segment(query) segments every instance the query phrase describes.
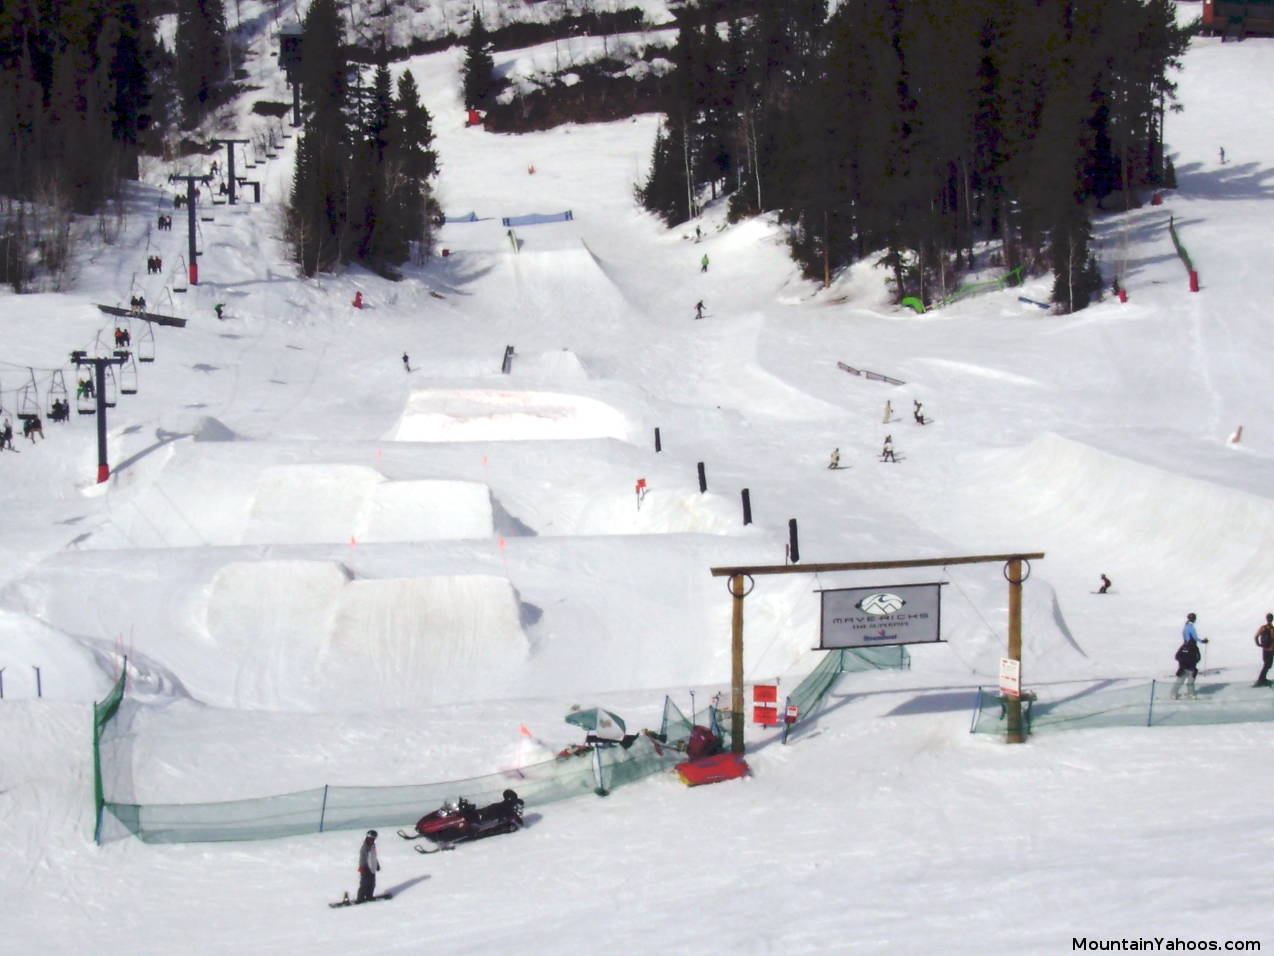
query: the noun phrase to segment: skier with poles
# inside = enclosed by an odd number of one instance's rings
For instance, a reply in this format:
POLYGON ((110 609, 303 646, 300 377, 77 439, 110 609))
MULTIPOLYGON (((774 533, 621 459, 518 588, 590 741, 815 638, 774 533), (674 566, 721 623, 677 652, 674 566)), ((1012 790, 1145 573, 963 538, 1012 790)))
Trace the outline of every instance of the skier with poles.
POLYGON ((1182 687, 1184 681, 1185 687, 1184 696, 1189 699, 1193 699, 1197 696, 1195 688, 1195 680, 1198 674, 1200 658, 1199 641, 1185 640, 1175 654, 1175 659, 1178 665, 1172 696, 1174 700, 1182 697, 1182 687))

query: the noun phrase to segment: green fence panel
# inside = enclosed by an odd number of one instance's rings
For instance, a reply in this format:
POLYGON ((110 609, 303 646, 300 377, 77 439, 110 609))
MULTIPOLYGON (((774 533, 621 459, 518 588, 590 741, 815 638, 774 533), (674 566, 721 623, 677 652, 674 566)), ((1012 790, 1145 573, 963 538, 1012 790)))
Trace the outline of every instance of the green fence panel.
POLYGON ((116 714, 123 699, 125 691, 127 671, 127 660, 125 656, 118 680, 111 691, 103 701, 94 705, 93 712, 92 744, 94 783, 95 823, 94 840, 100 843, 101 839, 102 820, 105 800, 102 773, 101 740, 107 725, 116 714))
MULTIPOLYGON (((1198 684, 1196 698, 1176 700, 1171 697, 1172 682, 1151 681, 1117 686, 1091 685, 1070 690, 1051 688, 1038 691, 1036 699, 1028 703, 1028 732, 1036 733, 1072 729, 1170 725, 1183 726, 1274 721, 1274 694, 1267 688, 1253 688, 1245 684, 1231 683, 1198 684)), ((973 733, 1005 734, 1006 716, 1001 695, 993 688, 979 688, 971 729, 973 733)))

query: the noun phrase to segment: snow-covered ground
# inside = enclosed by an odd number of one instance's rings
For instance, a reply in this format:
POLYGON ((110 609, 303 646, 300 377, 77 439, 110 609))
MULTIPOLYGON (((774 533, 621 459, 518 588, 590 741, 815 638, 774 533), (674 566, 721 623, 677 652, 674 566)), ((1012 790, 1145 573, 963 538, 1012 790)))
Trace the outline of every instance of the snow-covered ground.
POLYGON ((554 749, 580 739, 562 719, 573 703, 607 705, 637 726, 655 726, 665 692, 686 709, 729 684, 729 598, 711 566, 782 562, 789 518, 798 519, 803 564, 1043 550, 1026 586, 1024 675, 1029 686, 1168 676, 1185 612, 1198 612, 1215 681, 1251 682, 1260 663, 1250 637, 1272 604, 1274 413, 1267 223, 1274 210, 1271 109, 1257 96, 1274 82, 1274 40, 1201 41, 1188 53, 1167 135, 1181 185, 1163 203, 1099 222, 1104 268, 1122 267, 1130 297, 1057 318, 1019 298, 1046 299, 1048 278, 922 316, 888 306, 880 274, 861 263, 824 291, 796 276, 776 225, 704 216, 702 244, 634 209, 631 185, 645 172, 658 117, 509 137, 463 128, 454 50, 410 62, 436 121, 444 209, 494 219, 443 227, 441 256, 395 285, 357 269, 307 282, 295 278, 278 236, 293 141, 260 174, 264 203, 204 208, 199 285, 174 295, 166 284, 185 245, 180 214, 171 233, 152 229, 173 169, 152 164, 115 242, 88 241, 74 293, 0 298, 8 333, 0 370, 0 401, 13 413, 33 378, 42 394, 72 349, 105 347, 115 323, 94 308, 138 294, 189 324, 155 329, 155 360, 109 414, 111 481, 98 486, 93 418, 79 415, 0 456, 5 519, 0 525, 0 885, 6 890, 0 952, 27 953, 954 953, 1071 951, 1072 939, 1271 940, 1263 888, 1273 873, 1268 724, 1040 733, 1023 747, 967 733, 976 686, 993 685, 1005 642, 1007 594, 999 566, 761 578, 747 602, 747 679, 793 682, 817 662, 817 588, 944 579, 943 645, 914 647, 912 670, 847 675, 824 713, 785 747, 750 729, 751 779, 689 790, 671 776, 542 808, 526 831, 425 858, 384 832, 380 888, 398 891, 390 906, 331 911, 323 904, 356 885, 356 831, 251 843, 150 846, 131 839, 93 845, 90 713, 128 652, 133 695, 146 706, 131 743, 137 800, 199 803, 337 785, 418 784, 498 771, 520 758, 521 724, 554 749), (516 254, 498 217, 571 209, 572 222, 516 228, 516 254), (1194 295, 1167 234, 1171 214, 1202 276, 1194 295), (898 387, 845 374, 838 361, 904 380, 898 387), (740 489, 750 489, 755 524, 741 525, 740 489), (890 432, 901 463, 875 458, 890 432), (163 256, 165 275, 146 276, 145 256, 163 256), (1114 594, 1093 596, 1101 572, 1114 578, 1114 594), (933 422, 912 424, 913 399, 933 422))

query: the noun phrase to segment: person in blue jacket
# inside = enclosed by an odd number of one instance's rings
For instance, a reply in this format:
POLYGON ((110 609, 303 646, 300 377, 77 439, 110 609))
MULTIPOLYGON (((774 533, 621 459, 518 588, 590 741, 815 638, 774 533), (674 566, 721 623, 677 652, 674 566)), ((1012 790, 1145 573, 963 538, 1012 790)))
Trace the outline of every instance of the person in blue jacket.
POLYGON ((1182 636, 1183 642, 1195 642, 1199 641, 1195 625, 1198 616, 1193 612, 1189 612, 1187 616, 1186 622, 1183 629, 1182 636))

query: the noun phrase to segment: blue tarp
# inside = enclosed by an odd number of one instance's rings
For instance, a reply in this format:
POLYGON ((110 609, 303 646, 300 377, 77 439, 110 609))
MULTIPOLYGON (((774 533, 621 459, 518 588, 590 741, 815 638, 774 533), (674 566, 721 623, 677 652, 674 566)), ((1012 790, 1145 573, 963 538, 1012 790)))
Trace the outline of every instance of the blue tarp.
POLYGON ((570 209, 561 213, 553 214, 530 214, 521 216, 507 217, 502 218, 502 224, 507 227, 530 225, 573 220, 573 214, 570 209))

